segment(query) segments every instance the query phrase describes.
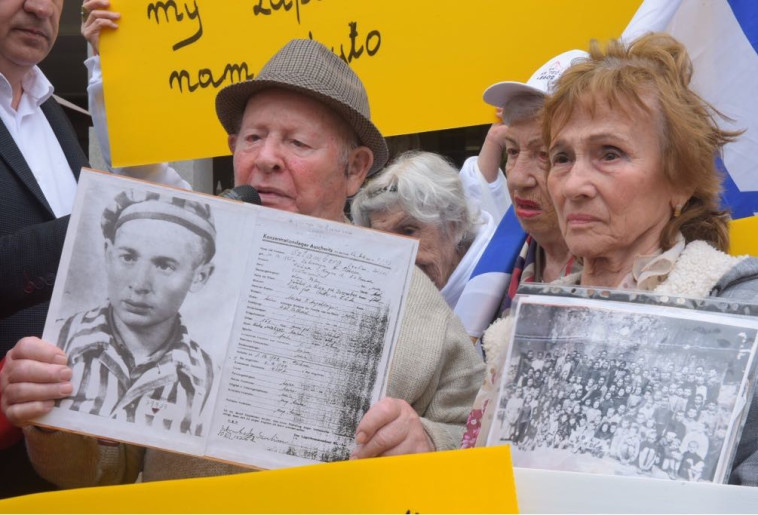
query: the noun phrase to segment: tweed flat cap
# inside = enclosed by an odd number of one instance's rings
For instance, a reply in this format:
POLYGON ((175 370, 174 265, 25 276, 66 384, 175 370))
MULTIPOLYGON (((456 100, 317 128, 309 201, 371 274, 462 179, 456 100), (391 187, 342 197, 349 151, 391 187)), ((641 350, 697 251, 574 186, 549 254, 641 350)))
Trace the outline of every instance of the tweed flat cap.
POLYGON ((270 59, 254 79, 229 85, 218 92, 216 99, 216 110, 218 118, 229 135, 238 131, 245 108, 250 97, 263 89, 280 88, 292 90, 314 98, 335 110, 356 133, 361 143, 373 151, 374 162, 367 175, 372 175, 384 166, 388 158, 388 149, 385 141, 378 129, 371 121, 369 104, 366 91, 360 79, 346 63, 321 43, 308 39, 294 39, 289 42, 270 59))

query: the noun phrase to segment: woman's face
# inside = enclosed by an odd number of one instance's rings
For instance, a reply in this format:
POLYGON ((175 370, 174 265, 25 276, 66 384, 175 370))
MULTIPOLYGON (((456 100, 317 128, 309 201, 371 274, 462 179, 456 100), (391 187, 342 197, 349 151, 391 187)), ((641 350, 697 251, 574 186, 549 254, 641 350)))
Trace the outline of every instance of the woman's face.
POLYGON ((438 289, 442 289, 459 263, 461 258, 457 251, 456 245, 439 226, 429 223, 422 223, 408 216, 399 206, 394 209, 372 213, 369 218, 369 226, 378 230, 411 237, 419 239, 419 246, 415 264, 432 280, 438 289))
POLYGON ((560 238, 560 234, 553 204, 549 196, 546 183, 547 171, 547 154, 543 143, 540 124, 537 119, 513 122, 507 127, 505 135, 505 152, 507 156, 505 167, 508 188, 515 212, 524 230, 532 235, 538 242, 553 241, 560 238))
POLYGON ((605 101, 597 104, 594 116, 579 108, 573 112, 568 122, 552 139, 549 152, 551 167, 548 178, 548 188, 557 208, 559 225, 569 248, 573 254, 588 259, 620 259, 626 261, 636 256, 650 254, 659 249, 661 232, 669 220, 675 203, 673 189, 663 172, 659 122, 656 115, 648 113, 636 107, 624 110, 610 108, 605 101))

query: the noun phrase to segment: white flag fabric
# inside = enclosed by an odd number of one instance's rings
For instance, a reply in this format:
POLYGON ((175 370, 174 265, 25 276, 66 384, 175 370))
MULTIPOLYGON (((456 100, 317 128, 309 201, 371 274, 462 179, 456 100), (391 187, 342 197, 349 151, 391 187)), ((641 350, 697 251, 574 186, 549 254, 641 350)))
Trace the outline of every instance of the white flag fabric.
POLYGON ((663 31, 672 35, 686 46, 693 62, 694 70, 692 86, 695 91, 731 120, 718 120, 722 128, 747 130, 737 141, 725 146, 723 160, 717 158, 717 164, 725 173, 723 205, 731 209, 733 218, 741 218, 758 214, 758 0, 645 0, 640 7, 622 36, 627 42, 649 31, 663 31))

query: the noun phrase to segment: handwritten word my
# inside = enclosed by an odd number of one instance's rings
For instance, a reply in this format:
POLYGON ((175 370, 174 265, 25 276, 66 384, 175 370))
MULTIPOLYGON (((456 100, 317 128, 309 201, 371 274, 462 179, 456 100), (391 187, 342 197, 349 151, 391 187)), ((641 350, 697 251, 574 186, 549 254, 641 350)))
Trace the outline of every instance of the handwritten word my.
POLYGON ((297 21, 300 25, 300 4, 305 5, 311 2, 311 0, 257 0, 257 4, 253 6, 253 13, 256 17, 260 15, 267 16, 282 9, 286 12, 290 11, 294 4, 295 8, 297 21), (264 6, 268 4, 268 8, 264 6))
POLYGON ((220 77, 216 79, 212 71, 207 68, 200 69, 197 73, 197 80, 193 83, 189 72, 186 70, 172 71, 169 77, 169 85, 170 89, 174 89, 174 84, 178 85, 179 92, 183 94, 185 85, 190 94, 200 87, 204 89, 210 87, 217 88, 226 82, 234 83, 251 79, 255 76, 249 73, 248 64, 244 62, 240 64, 227 64, 224 69, 220 77))
MULTIPOLYGON (((340 44, 338 53, 333 46, 331 49, 336 54, 344 61, 349 64, 354 60, 360 58, 365 52, 369 57, 373 57, 379 50, 381 45, 381 33, 377 30, 371 30, 363 40, 359 39, 358 26, 357 22, 353 21, 348 24, 350 28, 349 39, 350 37, 350 44, 347 53, 344 45, 340 44)), ((314 39, 311 31, 309 31, 309 38, 314 39)))
POLYGON ((169 16, 169 9, 173 9, 173 19, 178 22, 182 22, 186 13, 189 20, 193 20, 197 19, 198 25, 197 31, 191 36, 183 40, 176 43, 172 48, 176 51, 199 40, 203 33, 203 28, 198 5, 196 0, 194 0, 194 11, 191 12, 186 2, 184 4, 184 13, 181 12, 174 0, 169 0, 166 2, 161 1, 155 2, 151 2, 147 7, 147 19, 149 20, 154 17, 157 24, 161 24, 159 14, 162 11, 167 23, 170 21, 169 16))

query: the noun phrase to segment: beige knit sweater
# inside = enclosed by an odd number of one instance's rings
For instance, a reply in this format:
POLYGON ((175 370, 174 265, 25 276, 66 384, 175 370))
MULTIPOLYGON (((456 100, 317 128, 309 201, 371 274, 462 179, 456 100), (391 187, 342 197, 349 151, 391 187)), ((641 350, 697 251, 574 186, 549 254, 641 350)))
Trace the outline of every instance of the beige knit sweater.
MULTIPOLYGON (((406 400, 418 413, 427 432, 438 450, 458 448, 465 422, 477 391, 483 380, 484 366, 463 327, 432 283, 420 270, 415 269, 397 347, 390 373, 387 396, 406 400)), ((130 483, 136 480, 141 471, 143 481, 209 476, 244 472, 248 469, 209 460, 124 444, 103 445, 95 439, 64 432, 44 433, 33 428, 26 428, 25 435, 30 459, 41 476, 63 488, 130 483)))

